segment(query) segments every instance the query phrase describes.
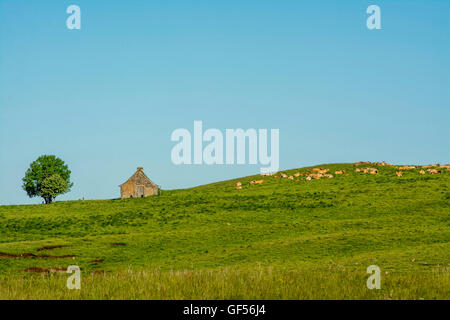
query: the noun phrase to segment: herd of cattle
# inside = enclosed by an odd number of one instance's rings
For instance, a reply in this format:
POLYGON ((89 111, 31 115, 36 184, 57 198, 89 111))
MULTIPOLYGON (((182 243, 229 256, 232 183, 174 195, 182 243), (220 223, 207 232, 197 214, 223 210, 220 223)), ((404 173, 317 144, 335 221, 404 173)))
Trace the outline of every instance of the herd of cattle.
MULTIPOLYGON (((432 174, 441 174, 443 170, 450 171, 450 164, 444 165, 437 164, 433 165, 417 166, 398 166, 384 162, 358 162, 353 165, 366 165, 385 166, 389 166, 396 169, 395 174, 397 177, 401 177, 406 170, 420 169, 419 174, 423 175, 427 173, 432 174)), ((278 174, 261 174, 261 176, 270 176, 276 179, 280 178, 284 179, 300 181, 304 178, 305 181, 311 181, 312 179, 331 178, 335 177, 330 173, 330 169, 318 168, 314 168, 304 173, 297 172, 291 176, 281 172, 278 174)), ((359 173, 376 175, 380 171, 376 168, 372 167, 362 167, 364 168, 356 167, 355 172, 359 173)), ((348 176, 345 170, 339 170, 334 172, 335 175, 343 175, 348 176)), ((253 180, 249 182, 250 185, 257 184, 261 184, 265 181, 264 180, 253 180)), ((242 189, 242 182, 237 182, 234 187, 238 190, 242 189)))

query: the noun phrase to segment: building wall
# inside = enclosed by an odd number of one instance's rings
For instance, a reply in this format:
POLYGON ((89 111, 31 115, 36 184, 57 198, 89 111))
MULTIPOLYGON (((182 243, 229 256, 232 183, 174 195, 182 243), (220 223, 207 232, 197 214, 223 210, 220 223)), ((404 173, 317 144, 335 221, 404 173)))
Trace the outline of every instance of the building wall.
MULTIPOLYGON (((122 199, 134 197, 135 198, 142 197, 139 193, 140 190, 139 185, 134 185, 133 181, 129 180, 121 186, 121 197, 122 199)), ((144 197, 152 196, 158 194, 158 187, 156 186, 146 186, 140 185, 140 187, 143 187, 144 193, 144 197)))
POLYGON ((129 198, 133 196, 134 198, 134 185, 132 181, 130 180, 129 180, 121 186, 121 197, 122 199, 129 198))
POLYGON ((154 186, 150 187, 145 187, 145 197, 149 196, 158 195, 158 187, 154 186))

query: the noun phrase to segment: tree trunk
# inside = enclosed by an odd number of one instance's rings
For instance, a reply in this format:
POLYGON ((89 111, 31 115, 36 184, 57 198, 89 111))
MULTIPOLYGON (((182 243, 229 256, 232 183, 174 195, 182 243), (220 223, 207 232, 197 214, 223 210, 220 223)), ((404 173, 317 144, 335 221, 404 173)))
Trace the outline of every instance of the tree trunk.
POLYGON ((52 202, 52 197, 44 197, 45 203, 46 204, 51 204, 52 202))

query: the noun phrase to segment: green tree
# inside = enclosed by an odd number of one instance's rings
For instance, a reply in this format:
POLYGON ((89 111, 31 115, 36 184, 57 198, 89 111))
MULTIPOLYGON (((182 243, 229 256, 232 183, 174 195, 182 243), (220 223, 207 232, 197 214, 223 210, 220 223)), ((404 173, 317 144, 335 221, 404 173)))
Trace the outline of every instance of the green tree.
POLYGON ((22 180, 23 182, 23 188, 27 193, 30 198, 38 196, 43 198, 46 204, 52 203, 56 196, 68 192, 73 185, 70 180, 70 176, 71 172, 63 160, 53 155, 43 155, 30 164, 30 168, 26 171, 25 176, 22 180))
POLYGON ((46 199, 46 203, 51 203, 54 198, 59 195, 67 192, 69 188, 68 187, 68 183, 58 174, 53 174, 52 176, 45 178, 42 182, 41 187, 40 196, 46 199))

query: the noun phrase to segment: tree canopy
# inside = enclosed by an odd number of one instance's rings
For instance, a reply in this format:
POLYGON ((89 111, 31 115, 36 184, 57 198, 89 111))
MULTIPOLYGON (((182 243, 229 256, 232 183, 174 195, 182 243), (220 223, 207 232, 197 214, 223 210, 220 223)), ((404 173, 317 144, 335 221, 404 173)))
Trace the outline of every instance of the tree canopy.
POLYGON ((46 204, 52 203, 57 196, 68 192, 73 185, 70 180, 70 176, 71 172, 63 160, 53 155, 43 155, 30 164, 30 168, 26 171, 25 176, 22 180, 23 182, 23 188, 29 197, 42 197, 45 201, 46 204))

